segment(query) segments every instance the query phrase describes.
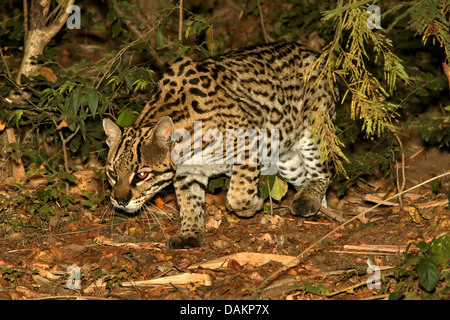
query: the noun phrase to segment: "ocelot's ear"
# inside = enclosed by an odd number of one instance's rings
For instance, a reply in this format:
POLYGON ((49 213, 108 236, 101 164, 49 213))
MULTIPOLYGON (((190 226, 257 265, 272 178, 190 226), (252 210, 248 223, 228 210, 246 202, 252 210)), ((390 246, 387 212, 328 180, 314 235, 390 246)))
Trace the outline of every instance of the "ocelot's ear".
POLYGON ((158 122, 155 127, 154 136, 154 140, 160 147, 169 148, 172 144, 171 138, 173 129, 173 123, 170 117, 166 116, 163 116, 158 122))
POLYGON ((107 138, 106 142, 109 147, 112 148, 119 138, 121 137, 122 133, 120 127, 116 125, 113 121, 107 118, 103 119, 103 127, 105 132, 107 136, 107 138))

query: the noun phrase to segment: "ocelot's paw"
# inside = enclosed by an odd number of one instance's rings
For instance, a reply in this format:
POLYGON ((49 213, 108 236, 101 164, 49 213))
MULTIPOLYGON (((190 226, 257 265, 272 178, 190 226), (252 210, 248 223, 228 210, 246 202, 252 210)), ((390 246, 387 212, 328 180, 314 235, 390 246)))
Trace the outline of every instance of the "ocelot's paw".
POLYGON ((237 215, 241 217, 246 217, 248 218, 253 216, 262 209, 264 201, 259 195, 255 195, 252 200, 248 200, 244 202, 242 199, 227 198, 226 205, 227 209, 234 212, 237 215))
POLYGON ((319 210, 321 205, 319 200, 306 196, 301 195, 303 194, 297 194, 294 198, 294 199, 290 207, 290 210, 292 214, 296 216, 309 217, 314 216, 319 210))
POLYGON ((168 239, 166 244, 167 248, 176 249, 190 248, 199 247, 203 246, 204 241, 204 237, 202 236, 188 236, 176 235, 174 236, 173 236, 168 239))

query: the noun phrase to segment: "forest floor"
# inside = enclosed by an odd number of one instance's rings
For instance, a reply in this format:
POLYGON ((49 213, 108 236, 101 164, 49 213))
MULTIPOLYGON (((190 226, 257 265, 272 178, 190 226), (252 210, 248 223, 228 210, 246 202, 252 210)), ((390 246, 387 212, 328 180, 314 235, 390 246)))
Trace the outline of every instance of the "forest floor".
MULTIPOLYGON (((395 279, 383 284, 381 290, 369 289, 367 282, 373 283, 368 272, 368 260, 379 268, 382 276, 390 275, 405 262, 403 252, 410 242, 428 241, 450 231, 450 212, 447 207, 450 178, 446 176, 440 180, 439 192, 433 192, 430 182, 403 195, 403 208, 396 199, 383 204, 341 227, 323 239, 329 232, 343 224, 326 218, 317 218, 313 221, 291 216, 287 208, 294 193, 292 189, 280 203, 273 203, 274 215, 258 214, 246 220, 226 212, 223 201, 226 190, 207 195, 206 214, 207 238, 203 248, 175 250, 165 248, 166 237, 176 234, 180 227, 174 195, 171 189, 156 199, 147 212, 133 217, 125 217, 114 213, 107 201, 89 210, 82 202, 63 206, 57 201, 51 205, 54 209, 48 216, 30 213, 39 205, 37 201, 21 201, 36 195, 29 187, 0 184, 0 192, 2 196, 0 233, 0 299, 65 299, 72 298, 95 299, 294 299, 385 299, 395 288, 395 279), (80 282, 76 283, 77 273, 70 275, 72 269, 81 271, 80 282), (311 246, 315 246, 297 260, 291 261, 311 246)), ((348 220, 399 191, 385 180, 358 180, 343 197, 336 196, 336 186, 331 187, 328 194, 329 208, 340 212, 348 220)), ((423 148, 418 141, 408 141, 408 150, 405 154, 406 189, 449 170, 448 153, 432 148, 423 148)), ((408 253, 413 254, 416 247, 412 246, 408 253)), ((96 184, 94 179, 87 183, 96 184)))

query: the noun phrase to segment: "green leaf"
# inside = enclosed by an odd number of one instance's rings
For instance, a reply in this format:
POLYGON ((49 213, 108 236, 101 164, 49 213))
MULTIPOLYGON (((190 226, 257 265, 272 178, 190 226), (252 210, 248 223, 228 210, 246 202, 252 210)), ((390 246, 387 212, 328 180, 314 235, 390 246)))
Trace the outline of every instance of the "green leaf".
POLYGON ((433 193, 437 194, 439 190, 440 184, 440 182, 438 178, 436 181, 435 179, 432 183, 432 189, 433 193))
POLYGON ((434 290, 436 286, 439 281, 439 274, 438 269, 434 262, 429 258, 424 258, 419 261, 419 265, 418 270, 419 281, 422 287, 426 290, 430 292, 434 290))
POLYGON ((61 94, 69 87, 70 83, 71 82, 67 81, 60 87, 59 94, 61 94))
POLYGON ((16 119, 16 127, 19 128, 19 122, 23 114, 23 110, 19 109, 17 110, 13 113, 9 119, 10 121, 15 115, 16 119))
POLYGON ((133 3, 128 2, 130 1, 119 1, 117 4, 120 10, 124 11, 127 10, 132 10, 136 5, 133 3))
POLYGON ((135 77, 133 73, 128 74, 125 78, 125 83, 128 90, 132 90, 133 83, 135 82, 135 77))
POLYGON ((83 97, 82 92, 82 88, 80 87, 78 87, 73 91, 72 96, 72 109, 74 112, 74 114, 77 114, 82 102, 83 97))
POLYGON ((112 28, 111 33, 112 31, 112 36, 113 38, 119 35, 122 29, 122 26, 119 20, 115 22, 112 28))
POLYGON ((279 201, 285 196, 288 190, 288 184, 282 179, 277 176, 275 176, 275 179, 271 188, 271 196, 274 200, 279 201))
POLYGON ((310 293, 318 295, 329 295, 329 290, 324 285, 320 283, 318 284, 310 283, 306 283, 305 286, 305 290, 310 293))
POLYGON ((419 248, 423 253, 427 252, 428 248, 428 244, 424 241, 421 241, 416 244, 417 248, 419 248))
POLYGON ((212 193, 214 193, 215 189, 220 188, 225 185, 225 178, 223 177, 218 177, 220 178, 211 179, 209 183, 208 188, 211 192, 212 193))
POLYGON ((98 92, 94 89, 90 89, 87 95, 89 108, 94 119, 96 114, 98 106, 99 98, 98 92))
POLYGON ((134 123, 134 122, 137 117, 137 115, 130 112, 130 111, 124 110, 119 116, 117 120, 117 124, 120 126, 125 127, 130 125, 134 123))
POLYGON ((161 48, 164 47, 165 43, 164 45, 164 37, 161 31, 162 30, 157 30, 156 33, 156 40, 157 48, 161 48))
POLYGON ((109 11, 106 17, 106 23, 111 24, 118 18, 118 15, 116 11, 112 9, 112 10, 109 11))
POLYGON ((405 292, 401 290, 397 291, 395 291, 390 294, 388 299, 391 300, 399 300, 404 296, 405 292))
POLYGON ((81 145, 81 153, 83 161, 87 160, 89 158, 90 150, 90 145, 89 141, 85 140, 81 145))
POLYGON ((259 187, 260 195, 264 201, 269 195, 269 176, 261 176, 260 178, 259 187))
POLYGON ((433 261, 438 265, 442 266, 442 269, 446 269, 450 264, 450 233, 446 234, 433 240, 430 244, 429 248, 428 253, 433 261))
POLYGON ((80 119, 79 123, 80 127, 80 131, 84 141, 85 139, 86 141, 86 125, 84 120, 82 119, 80 119))

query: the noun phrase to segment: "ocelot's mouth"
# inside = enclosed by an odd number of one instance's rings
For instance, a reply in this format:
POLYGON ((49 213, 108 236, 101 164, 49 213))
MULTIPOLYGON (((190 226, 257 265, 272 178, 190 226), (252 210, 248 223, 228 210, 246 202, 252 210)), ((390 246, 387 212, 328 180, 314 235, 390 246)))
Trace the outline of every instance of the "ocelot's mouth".
POLYGON ((138 211, 142 208, 142 205, 136 204, 135 201, 131 200, 130 202, 125 205, 122 205, 118 203, 115 199, 111 198, 111 202, 115 208, 122 210, 128 213, 134 213, 138 211))

